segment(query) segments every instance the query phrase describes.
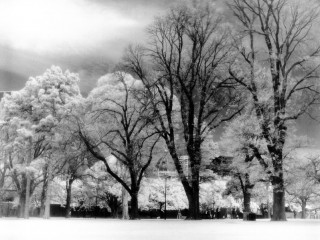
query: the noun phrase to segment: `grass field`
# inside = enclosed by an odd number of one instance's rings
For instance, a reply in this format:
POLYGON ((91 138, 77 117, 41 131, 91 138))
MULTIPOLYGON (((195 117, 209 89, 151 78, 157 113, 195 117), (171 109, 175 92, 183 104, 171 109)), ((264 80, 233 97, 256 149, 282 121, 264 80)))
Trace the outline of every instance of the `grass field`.
POLYGON ((53 218, 46 220, 32 218, 27 220, 11 218, 7 219, 0 219, 0 240, 7 240, 82 240, 86 239, 91 240, 160 240, 190 240, 188 239, 197 240, 208 239, 213 240, 217 239, 222 240, 291 240, 320 240, 320 220, 290 220, 286 222, 271 222, 268 220, 259 220, 255 222, 244 222, 241 220, 210 220, 193 221, 173 220, 144 220, 130 221, 95 219, 71 219, 53 218))

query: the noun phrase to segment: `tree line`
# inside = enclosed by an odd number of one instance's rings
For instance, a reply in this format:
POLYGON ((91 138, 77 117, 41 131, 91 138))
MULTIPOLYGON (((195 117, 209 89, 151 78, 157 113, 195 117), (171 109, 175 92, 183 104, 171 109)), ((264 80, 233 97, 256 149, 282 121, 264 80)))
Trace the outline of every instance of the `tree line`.
POLYGON ((131 219, 138 219, 138 195, 143 179, 153 162, 158 160, 167 152, 174 165, 188 200, 189 219, 200 219, 200 182, 204 163, 209 159, 214 174, 231 176, 241 188, 244 201, 244 211, 249 212, 252 189, 258 181, 271 185, 273 193, 272 220, 279 221, 285 220, 285 191, 305 204, 311 195, 317 195, 318 178, 318 157, 309 157, 301 166, 295 162, 294 149, 300 146, 294 134, 295 121, 305 114, 315 119, 319 97, 318 73, 320 44, 315 33, 315 24, 318 19, 318 3, 313 3, 311 10, 300 3, 283 0, 228 0, 222 11, 215 1, 194 1, 175 5, 164 15, 156 18, 146 31, 148 39, 146 44, 128 46, 113 72, 99 79, 96 86, 86 98, 81 95, 78 84, 79 78, 77 74, 62 71, 57 67, 50 68, 41 76, 29 79, 23 89, 4 96, 1 102, 1 150, 3 166, 1 171, 0 186, 4 190, 6 183, 16 188, 20 195, 21 216, 27 217, 31 195, 38 185, 42 185, 41 202, 43 214, 48 217, 52 179, 61 172, 67 180, 67 192, 71 190, 72 183, 84 173, 98 162, 103 163, 103 171, 119 183, 131 199, 131 219), (296 189, 305 185, 312 186, 312 194, 305 197, 296 189), (190 172, 185 172, 179 156, 189 156, 190 172), (221 137, 220 150, 210 147, 210 140, 221 137), (233 156, 232 160, 217 158, 218 150, 222 154, 233 156), (299 173, 299 177, 293 177, 292 172, 299 173), (217 132, 222 129, 224 133, 220 136, 217 132), (290 185, 292 179, 300 180, 290 185))

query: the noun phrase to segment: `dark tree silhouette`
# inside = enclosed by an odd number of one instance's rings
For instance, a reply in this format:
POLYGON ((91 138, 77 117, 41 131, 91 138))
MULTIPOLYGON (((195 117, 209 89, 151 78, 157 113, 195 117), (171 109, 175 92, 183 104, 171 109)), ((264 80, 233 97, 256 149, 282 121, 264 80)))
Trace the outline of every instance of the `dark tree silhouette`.
POLYGON ((158 121, 158 129, 166 143, 168 149, 179 175, 189 201, 189 219, 199 219, 199 189, 200 167, 202 162, 201 147, 206 137, 214 129, 235 116, 241 109, 239 105, 240 97, 234 94, 234 87, 224 75, 227 70, 226 66, 229 59, 231 45, 228 31, 223 26, 221 18, 207 1, 199 3, 193 2, 193 5, 180 5, 174 8, 165 16, 157 19, 148 29, 149 44, 146 48, 140 47, 129 47, 124 60, 125 69, 135 74, 144 84, 152 101, 155 116, 158 121), (183 171, 183 167, 179 159, 180 154, 188 155, 190 166, 190 176, 183 171), (177 126, 177 117, 181 122, 177 126))

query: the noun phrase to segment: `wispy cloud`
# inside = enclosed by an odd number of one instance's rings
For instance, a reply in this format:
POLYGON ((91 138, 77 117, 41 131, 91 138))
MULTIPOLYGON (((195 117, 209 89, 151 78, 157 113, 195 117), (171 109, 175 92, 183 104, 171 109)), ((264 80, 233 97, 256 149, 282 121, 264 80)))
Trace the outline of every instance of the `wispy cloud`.
POLYGON ((137 21, 106 5, 102 6, 96 5, 84 0, 27 0, 0 1, 0 43, 9 45, 16 49, 31 50, 39 52, 48 52, 52 51, 57 52, 64 52, 66 48, 81 48, 91 47, 106 40, 110 40, 121 37, 128 29, 138 27, 139 23, 137 21))
POLYGON ((29 76, 34 76, 42 74, 44 70, 52 65, 58 65, 65 69, 80 73, 82 91, 87 92, 93 86, 98 78, 109 70, 112 63, 118 61, 122 54, 124 47, 130 43, 143 41, 145 34, 144 29, 152 20, 154 16, 162 13, 173 1, 165 0, 49 0, 12 0, 8 1, 0 1, 0 90, 18 89, 22 87, 29 76))

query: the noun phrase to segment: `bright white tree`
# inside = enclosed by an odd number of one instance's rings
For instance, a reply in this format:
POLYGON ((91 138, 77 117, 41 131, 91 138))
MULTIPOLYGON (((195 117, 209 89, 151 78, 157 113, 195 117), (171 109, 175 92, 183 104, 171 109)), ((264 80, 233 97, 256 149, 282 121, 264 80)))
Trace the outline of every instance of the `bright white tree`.
POLYGON ((79 80, 78 75, 68 71, 64 72, 58 67, 53 66, 42 75, 28 80, 25 87, 22 90, 6 94, 2 100, 3 108, 3 122, 9 126, 14 118, 16 120, 14 137, 7 143, 19 148, 11 148, 10 153, 14 155, 13 160, 17 163, 17 167, 23 166, 23 170, 21 167, 19 173, 15 167, 12 171, 13 173, 13 178, 20 193, 20 199, 21 208, 24 212, 24 217, 28 219, 30 198, 32 192, 37 185, 36 180, 42 181, 45 192, 46 212, 45 216, 49 217, 49 211, 50 198, 49 194, 50 190, 50 182, 53 178, 52 171, 55 162, 53 157, 54 151, 58 146, 61 138, 61 132, 57 131, 59 124, 69 112, 75 99, 81 98, 80 92, 78 84, 79 80), (40 178, 37 174, 41 174, 40 178))

